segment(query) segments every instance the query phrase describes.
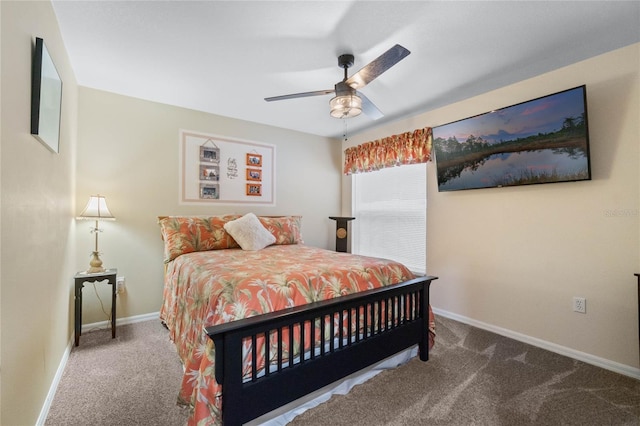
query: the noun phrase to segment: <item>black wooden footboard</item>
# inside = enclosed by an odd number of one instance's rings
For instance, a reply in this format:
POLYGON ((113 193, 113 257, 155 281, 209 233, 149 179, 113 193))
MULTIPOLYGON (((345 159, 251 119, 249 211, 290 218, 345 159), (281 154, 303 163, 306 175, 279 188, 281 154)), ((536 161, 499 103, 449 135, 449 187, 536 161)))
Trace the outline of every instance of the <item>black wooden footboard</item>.
POLYGON ((425 276, 402 283, 236 321, 206 328, 206 332, 215 344, 215 375, 223 390, 222 417, 224 425, 240 425, 412 346, 418 343, 420 360, 428 361, 429 285, 437 277, 425 276), (250 372, 243 366, 243 340, 245 352, 251 363, 250 372), (258 363, 258 353, 271 361, 267 369, 258 363), (247 347, 260 349, 246 351, 247 347))

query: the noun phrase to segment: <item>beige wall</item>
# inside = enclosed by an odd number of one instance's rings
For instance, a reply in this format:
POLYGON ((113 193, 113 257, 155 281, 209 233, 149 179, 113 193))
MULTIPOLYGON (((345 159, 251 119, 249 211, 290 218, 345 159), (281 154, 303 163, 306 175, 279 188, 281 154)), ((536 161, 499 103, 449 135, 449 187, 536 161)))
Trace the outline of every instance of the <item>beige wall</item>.
POLYGON ((74 170, 77 121, 77 85, 62 42, 53 10, 49 2, 21 2, 1 1, 1 106, 1 220, 1 310, 2 410, 0 423, 4 425, 24 425, 35 424, 70 338, 73 296, 71 280, 75 266, 75 229, 73 225, 75 175, 74 170), (30 134, 30 109, 32 53, 36 35, 43 38, 63 82, 60 154, 53 154, 30 134))
MULTIPOLYGON (((110 209, 117 218, 116 222, 101 222, 100 247, 105 267, 118 267, 118 275, 125 276, 127 291, 117 302, 117 317, 121 318, 156 312, 160 310, 163 282, 162 243, 156 221, 158 215, 216 214, 253 212, 266 215, 303 215, 302 233, 306 244, 327 248, 332 248, 335 223, 327 218, 340 212, 340 168, 341 146, 339 141, 141 100, 82 87, 79 92, 79 113, 77 187, 78 214, 90 195, 98 193, 105 195, 110 209), (232 205, 187 206, 178 204, 178 153, 180 128, 181 129, 276 145, 276 203, 275 207, 232 205)), ((90 223, 77 222, 77 264, 80 269, 87 267, 94 240, 88 231, 90 223)), ((87 287, 84 293, 83 322, 89 324, 106 320, 92 287, 87 287)), ((110 304, 108 285, 96 286, 108 312, 110 304)))
MULTIPOLYGON (((426 126, 432 127, 584 84, 587 88, 593 181, 438 193, 434 163, 428 165, 428 220, 427 271, 441 278, 432 286, 432 305, 455 316, 517 333, 627 366, 633 374, 639 375, 637 291, 635 273, 640 272, 640 107, 640 44, 636 44, 497 90, 352 137, 350 145, 426 126), (587 314, 572 313, 572 296, 587 298, 587 314), (626 215, 610 215, 613 210, 624 210, 626 215)), ((343 178, 343 213, 348 214, 350 203, 350 177, 343 178)))

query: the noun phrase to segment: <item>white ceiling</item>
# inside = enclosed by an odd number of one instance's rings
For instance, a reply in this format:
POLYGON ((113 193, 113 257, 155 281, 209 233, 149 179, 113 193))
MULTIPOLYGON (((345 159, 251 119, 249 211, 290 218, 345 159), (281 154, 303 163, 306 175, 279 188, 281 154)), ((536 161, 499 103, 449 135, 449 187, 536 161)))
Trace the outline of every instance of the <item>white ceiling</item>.
POLYGON ((53 0, 54 9, 78 84, 115 93, 323 136, 340 137, 344 130, 343 120, 329 117, 330 95, 266 102, 265 97, 327 89, 343 79, 343 71, 337 66, 337 57, 345 52, 356 55, 351 75, 397 43, 411 50, 411 54, 361 90, 386 116, 374 122, 363 114, 347 121, 349 135, 386 123, 458 101, 624 46, 640 41, 640 1, 631 1, 305 1, 83 1, 53 0))

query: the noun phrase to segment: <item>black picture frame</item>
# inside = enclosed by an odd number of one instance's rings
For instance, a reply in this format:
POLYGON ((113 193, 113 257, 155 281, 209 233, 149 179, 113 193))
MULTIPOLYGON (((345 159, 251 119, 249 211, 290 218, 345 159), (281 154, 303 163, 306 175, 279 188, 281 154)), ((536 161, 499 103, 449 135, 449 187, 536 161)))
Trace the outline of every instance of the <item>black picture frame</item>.
POLYGON ((33 60, 32 77, 31 120, 31 134, 54 153, 59 153, 61 111, 62 101, 62 82, 58 72, 42 38, 36 38, 33 60))

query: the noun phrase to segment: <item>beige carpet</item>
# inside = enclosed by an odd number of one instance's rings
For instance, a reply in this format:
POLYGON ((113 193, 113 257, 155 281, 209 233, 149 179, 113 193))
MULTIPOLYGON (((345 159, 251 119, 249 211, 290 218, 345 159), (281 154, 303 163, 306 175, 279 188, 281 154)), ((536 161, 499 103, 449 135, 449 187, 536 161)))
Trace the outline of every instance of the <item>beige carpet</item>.
MULTIPOLYGON (((640 425, 640 382, 636 380, 444 318, 437 318, 437 343, 427 364, 415 359, 396 369, 384 372, 344 396, 338 396, 294 419, 291 426, 336 425, 591 425, 640 425)), ((188 412, 175 404, 181 376, 181 367, 166 330, 156 320, 118 327, 118 339, 112 340, 108 330, 83 334, 79 347, 73 349, 45 425, 184 425, 188 412)))
POLYGON ((168 332, 158 320, 141 322, 117 327, 117 339, 111 339, 111 330, 102 330, 85 333, 81 336, 79 346, 73 348, 50 409, 45 426, 69 426, 110 425, 115 426, 144 425, 185 425, 188 414, 187 409, 177 406, 176 402, 182 376, 182 367, 175 349, 168 337, 168 332))

